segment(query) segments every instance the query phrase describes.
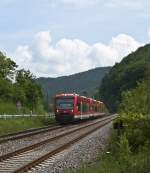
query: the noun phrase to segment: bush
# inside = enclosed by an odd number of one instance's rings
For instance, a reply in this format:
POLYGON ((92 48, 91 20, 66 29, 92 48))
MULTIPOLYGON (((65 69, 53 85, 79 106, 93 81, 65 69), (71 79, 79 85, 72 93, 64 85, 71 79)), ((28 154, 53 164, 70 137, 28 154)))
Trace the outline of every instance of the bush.
POLYGON ((10 102, 6 102, 0 101, 0 114, 4 115, 2 114, 8 114, 12 115, 13 114, 17 114, 17 112, 16 105, 10 102))
POLYGON ((120 105, 120 112, 126 113, 126 114, 130 113, 134 114, 150 115, 150 84, 150 80, 148 80, 141 83, 140 82, 136 88, 129 91, 125 92, 122 94, 123 100, 121 104, 120 105))

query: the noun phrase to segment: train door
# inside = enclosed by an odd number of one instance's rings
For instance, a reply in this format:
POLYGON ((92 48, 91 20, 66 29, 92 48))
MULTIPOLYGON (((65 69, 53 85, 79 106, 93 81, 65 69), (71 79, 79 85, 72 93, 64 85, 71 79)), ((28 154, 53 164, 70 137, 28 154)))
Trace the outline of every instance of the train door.
POLYGON ((80 110, 81 114, 81 120, 83 117, 83 105, 81 100, 81 112, 80 110))

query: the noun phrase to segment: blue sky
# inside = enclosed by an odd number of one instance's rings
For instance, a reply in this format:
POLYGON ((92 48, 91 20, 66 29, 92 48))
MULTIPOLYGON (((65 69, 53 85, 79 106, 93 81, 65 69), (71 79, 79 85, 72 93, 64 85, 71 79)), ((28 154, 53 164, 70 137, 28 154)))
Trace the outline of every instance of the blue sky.
POLYGON ((119 62, 123 57, 132 51, 136 50, 140 46, 149 42, 150 28, 150 1, 146 0, 128 0, 124 1, 120 0, 0 0, 0 49, 5 52, 17 62, 21 68, 29 69, 38 76, 56 76, 67 75, 86 70, 99 66, 113 65, 115 62, 119 62))

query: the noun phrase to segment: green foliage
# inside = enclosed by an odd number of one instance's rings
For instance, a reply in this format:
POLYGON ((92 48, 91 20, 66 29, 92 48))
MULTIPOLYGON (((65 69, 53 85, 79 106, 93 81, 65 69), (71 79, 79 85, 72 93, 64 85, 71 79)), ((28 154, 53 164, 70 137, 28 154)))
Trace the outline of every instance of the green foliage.
POLYGON ((146 142, 150 141, 150 132, 149 134, 150 128, 150 115, 134 114, 131 113, 127 114, 120 114, 120 117, 119 117, 123 122, 126 133, 126 135, 129 141, 131 147, 133 151, 138 151, 141 147, 145 145, 146 142))
POLYGON ((103 101, 104 101, 111 112, 116 112, 120 103, 121 103, 122 97, 122 92, 124 92, 131 89, 136 87, 138 82, 145 80, 149 77, 150 71, 150 45, 146 45, 146 46, 139 48, 136 52, 132 53, 126 57, 119 63, 115 64, 110 71, 104 78, 102 82, 102 84, 100 88, 100 96, 103 101))
POLYGON ((137 89, 133 89, 129 91, 123 93, 122 96, 123 100, 120 106, 120 112, 129 113, 135 113, 139 114, 146 115, 150 114, 150 80, 148 80, 141 83, 140 82, 136 88, 137 89))
POLYGON ((149 149, 150 143, 150 86, 150 80, 147 78, 144 82, 138 83, 136 88, 127 91, 122 94, 122 102, 119 108, 119 115, 115 121, 123 122, 123 129, 119 129, 119 134, 116 130, 111 141, 110 142, 108 150, 109 152, 104 153, 102 157, 92 166, 86 165, 74 172, 82 173, 86 172, 91 173, 149 173, 150 167, 150 147, 149 149))
POLYGON ((13 84, 9 81, 5 79, 0 79, 0 100, 10 100, 11 99, 12 101, 13 97, 13 84))
POLYGON ((16 112, 21 113, 30 113, 31 110, 34 113, 44 113, 44 109, 42 105, 43 100, 43 96, 41 88, 36 82, 35 79, 36 79, 30 72, 23 69, 19 70, 16 69, 17 65, 13 61, 8 58, 2 53, 0 51, 0 114, 5 114, 3 113, 10 114, 15 114, 16 112), (22 105, 21 106, 19 110, 16 110, 16 105, 18 102, 22 105))
POLYGON ((17 66, 15 62, 14 62, 10 59, 5 56, 7 55, 4 55, 1 51, 0 54, 0 79, 5 79, 9 77, 11 78, 12 77, 15 70, 17 66))
POLYGON ((9 115, 10 113, 10 115, 13 114, 17 114, 17 112, 16 105, 14 103, 10 102, 5 102, 7 101, 3 102, 5 101, 0 101, 0 113, 3 114, 9 115))
POLYGON ((138 86, 134 89, 131 90, 124 93, 123 94, 123 100, 120 106, 120 116, 117 118, 122 120, 124 124, 126 130, 126 134, 128 138, 133 150, 136 150, 143 146, 146 143, 144 142, 150 141, 150 132, 149 134, 150 128, 150 84, 150 80, 147 80, 143 82, 138 84, 138 86))

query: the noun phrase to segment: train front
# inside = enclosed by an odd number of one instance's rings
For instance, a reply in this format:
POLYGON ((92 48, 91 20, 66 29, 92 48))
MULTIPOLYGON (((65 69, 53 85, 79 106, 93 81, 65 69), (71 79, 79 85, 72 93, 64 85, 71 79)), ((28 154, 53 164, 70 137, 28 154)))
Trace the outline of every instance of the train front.
POLYGON ((74 111, 75 103, 75 95, 73 94, 59 94, 61 95, 56 95, 55 100, 54 109, 55 107, 55 115, 56 121, 62 123, 66 123, 70 122, 74 120, 74 113, 75 109, 74 111))

